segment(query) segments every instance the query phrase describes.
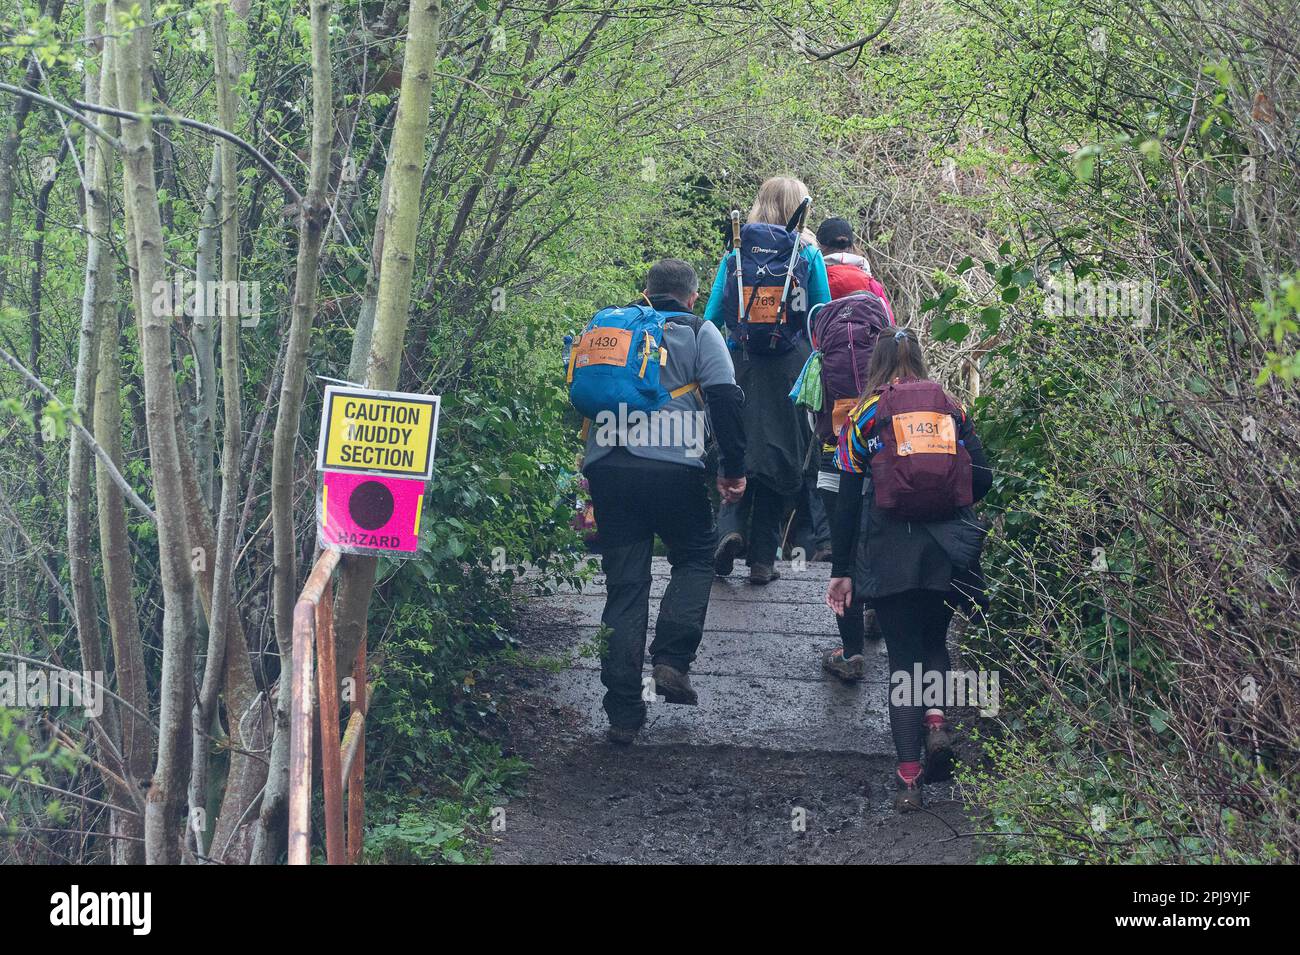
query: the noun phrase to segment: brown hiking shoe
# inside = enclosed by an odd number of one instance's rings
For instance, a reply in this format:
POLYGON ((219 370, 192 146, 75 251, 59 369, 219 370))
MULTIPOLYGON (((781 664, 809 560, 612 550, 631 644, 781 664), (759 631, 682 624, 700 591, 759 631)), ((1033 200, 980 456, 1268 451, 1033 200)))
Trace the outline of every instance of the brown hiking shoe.
POLYGON ((948 780, 952 777, 953 757, 952 747, 953 741, 950 724, 946 721, 941 723, 927 724, 925 744, 926 757, 925 764, 925 776, 928 781, 935 782, 948 780))
POLYGON ((896 791, 894 802, 894 807, 897 812, 904 813, 918 811, 923 808, 923 799, 921 781, 920 777, 909 783, 895 773, 896 791))
POLYGON ((622 726, 610 724, 605 737, 610 743, 621 746, 629 746, 634 742, 642 727, 642 723, 634 726, 622 726))
POLYGON ((723 537, 715 551, 714 560, 714 572, 717 577, 727 577, 733 572, 735 559, 745 550, 744 540, 739 533, 730 533, 723 537))
POLYGON ((698 695, 691 685, 688 675, 684 672, 665 664, 658 664, 653 667, 652 673, 656 693, 662 695, 667 703, 683 705, 698 705, 698 695))
POLYGON ((780 578, 779 572, 771 565, 756 564, 750 567, 749 579, 749 583, 757 585, 765 585, 770 582, 780 578))
POLYGON ((835 676, 847 682, 859 682, 865 677, 865 660, 863 655, 855 655, 846 658, 842 647, 837 647, 824 652, 822 659, 823 669, 835 676))

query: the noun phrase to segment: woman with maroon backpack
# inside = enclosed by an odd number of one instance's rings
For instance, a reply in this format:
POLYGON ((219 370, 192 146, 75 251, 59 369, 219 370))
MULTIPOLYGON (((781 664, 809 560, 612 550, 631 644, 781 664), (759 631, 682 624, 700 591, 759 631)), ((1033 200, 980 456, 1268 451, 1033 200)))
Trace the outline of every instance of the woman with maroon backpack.
POLYGON ((921 705, 922 687, 912 685, 916 673, 941 674, 942 686, 950 685, 946 632, 955 608, 982 609, 988 604, 978 558, 986 532, 971 508, 991 487, 991 472, 976 433, 962 406, 930 377, 915 333, 904 328, 880 336, 874 349, 861 402, 849 414, 839 433, 836 458, 841 472, 838 504, 832 517, 832 575, 825 600, 838 617, 865 603, 874 609, 886 643, 891 671, 890 725, 898 759, 895 808, 903 813, 922 808, 922 748, 925 753, 924 780, 934 782, 951 776, 951 732, 941 707, 921 705))

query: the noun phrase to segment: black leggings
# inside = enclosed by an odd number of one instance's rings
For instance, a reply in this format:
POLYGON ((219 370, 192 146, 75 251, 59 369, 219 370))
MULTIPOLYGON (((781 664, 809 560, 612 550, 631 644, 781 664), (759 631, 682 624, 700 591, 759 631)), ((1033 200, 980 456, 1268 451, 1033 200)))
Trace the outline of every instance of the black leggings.
POLYGON ((915 666, 920 663, 923 673, 940 673, 946 687, 950 661, 946 645, 946 633, 954 611, 946 601, 946 595, 937 591, 913 590, 872 601, 886 643, 891 673, 889 710, 891 730, 899 762, 920 761, 923 713, 928 707, 920 703, 922 688, 914 685, 915 666), (899 672, 906 678, 901 685, 912 690, 908 697, 911 704, 895 705, 895 694, 899 694, 899 672))
MULTIPOLYGON (((835 620, 841 637, 845 658, 863 654, 865 645, 865 617, 866 607, 865 603, 855 598, 842 616, 836 615, 835 620)), ((821 498, 828 520, 833 521, 839 496, 837 492, 822 487, 818 492, 821 498)))

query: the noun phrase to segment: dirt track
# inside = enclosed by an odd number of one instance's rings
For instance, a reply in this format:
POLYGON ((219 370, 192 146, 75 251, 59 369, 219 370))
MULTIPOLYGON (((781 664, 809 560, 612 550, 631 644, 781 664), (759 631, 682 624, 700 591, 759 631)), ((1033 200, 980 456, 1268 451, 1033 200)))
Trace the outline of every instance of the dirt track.
MULTIPOLYGON (((715 583, 705 640, 691 675, 701 697, 699 707, 651 704, 646 730, 631 749, 605 743, 598 663, 575 652, 596 632, 603 597, 600 579, 580 595, 571 591, 533 599, 521 620, 519 635, 527 654, 570 662, 556 672, 526 665, 509 674, 511 747, 534 766, 526 794, 505 805, 505 829, 493 837, 492 858, 497 863, 901 863, 965 863, 973 860, 971 824, 950 785, 928 787, 926 812, 901 817, 891 810, 893 754, 886 721, 887 666, 883 654, 868 645, 868 680, 856 687, 844 687, 820 671, 819 651, 837 642, 830 613, 821 602, 827 567, 813 564, 764 588, 751 587, 738 576, 715 583)), ((651 621, 667 575, 667 564, 656 559, 651 621)))

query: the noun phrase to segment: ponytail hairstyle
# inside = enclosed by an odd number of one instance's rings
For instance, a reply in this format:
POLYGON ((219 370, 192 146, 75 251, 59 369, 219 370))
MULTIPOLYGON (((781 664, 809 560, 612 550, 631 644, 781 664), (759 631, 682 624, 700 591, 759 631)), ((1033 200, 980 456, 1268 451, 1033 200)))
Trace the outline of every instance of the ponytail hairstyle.
POLYGON ((909 329, 899 327, 885 330, 877 340, 867 374, 864 397, 897 379, 906 380, 925 380, 929 378, 929 372, 916 333, 909 329))

